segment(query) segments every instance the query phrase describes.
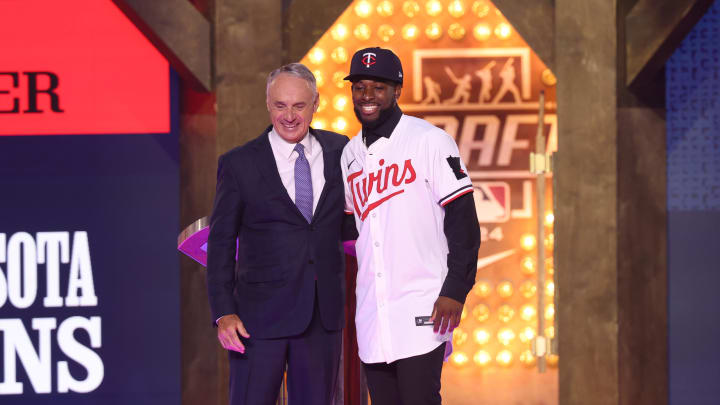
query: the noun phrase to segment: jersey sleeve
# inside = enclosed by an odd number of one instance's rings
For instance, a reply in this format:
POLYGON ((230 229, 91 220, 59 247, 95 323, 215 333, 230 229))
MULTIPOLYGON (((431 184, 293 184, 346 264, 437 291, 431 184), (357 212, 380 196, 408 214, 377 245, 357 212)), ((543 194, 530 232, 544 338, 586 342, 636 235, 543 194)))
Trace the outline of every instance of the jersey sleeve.
POLYGON ((350 144, 349 142, 345 147, 341 157, 342 181, 344 186, 345 204, 344 210, 347 215, 354 214, 354 208, 353 204, 351 191, 349 188, 350 186, 347 180, 349 174, 348 165, 348 160, 350 144))
POLYGON ((429 148, 428 154, 430 158, 429 167, 431 187, 437 202, 443 207, 464 194, 472 193, 473 189, 472 184, 465 165, 461 160, 458 148, 452 137, 443 131, 430 137, 428 146, 429 148))

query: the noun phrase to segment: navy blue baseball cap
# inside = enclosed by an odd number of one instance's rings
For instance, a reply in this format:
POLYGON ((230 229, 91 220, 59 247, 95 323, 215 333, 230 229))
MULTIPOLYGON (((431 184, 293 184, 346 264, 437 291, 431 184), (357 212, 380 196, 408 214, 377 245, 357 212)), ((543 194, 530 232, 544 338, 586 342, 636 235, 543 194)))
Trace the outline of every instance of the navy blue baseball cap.
POLYGON ((366 78, 375 79, 380 79, 385 81, 389 81, 401 84, 403 83, 403 72, 400 59, 390 50, 377 47, 372 47, 359 50, 353 56, 350 67, 350 74, 343 79, 353 82, 366 78))

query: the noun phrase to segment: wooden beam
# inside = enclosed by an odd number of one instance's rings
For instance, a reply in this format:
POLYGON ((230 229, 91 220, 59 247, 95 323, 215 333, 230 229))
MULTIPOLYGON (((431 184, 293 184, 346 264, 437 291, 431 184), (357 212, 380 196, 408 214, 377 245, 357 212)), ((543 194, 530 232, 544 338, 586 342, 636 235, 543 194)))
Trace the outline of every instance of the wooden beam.
POLYGON ((558 79, 557 87, 558 151, 554 174, 557 178, 555 222, 557 283, 559 292, 557 314, 559 357, 559 404, 619 405, 618 378, 618 329, 617 264, 618 253, 617 234, 617 163, 617 114, 616 57, 617 53, 616 2, 604 0, 556 0, 555 36, 557 49, 554 72, 558 79))
POLYGON ((205 17, 187 0, 112 0, 169 61, 172 66, 184 79, 189 81, 199 91, 212 91, 212 64, 211 39, 212 32, 211 25, 205 17))
POLYGON ((336 0, 332 1, 322 0, 295 0, 283 12, 283 44, 284 52, 283 63, 299 62, 302 58, 350 5, 353 0, 336 0))
MULTIPOLYGON (((559 404, 608 405, 668 405, 667 312, 667 244, 665 103, 648 104, 646 95, 625 87, 625 17, 638 0, 555 0, 556 14, 555 20, 557 93, 558 145, 554 174, 557 187, 553 189, 557 208, 555 218, 557 289, 558 293, 557 324, 559 352, 559 404)), ((654 75, 642 89, 655 95, 664 93, 665 77, 654 75)))
POLYGON ((714 0, 639 0, 625 17, 626 85, 631 86, 641 86, 653 79, 654 75, 661 69, 677 47, 694 26, 706 12, 712 4, 714 0))
POLYGON ((554 70, 555 55, 554 46, 554 33, 555 9, 554 0, 516 1, 518 0, 492 0, 493 4, 501 11, 515 29, 523 38, 548 68, 554 70))
POLYGON ((215 0, 214 33, 215 55, 215 88, 217 104, 217 154, 219 155, 256 137, 270 124, 266 103, 266 80, 269 73, 282 65, 282 5, 280 1, 253 0, 215 0))

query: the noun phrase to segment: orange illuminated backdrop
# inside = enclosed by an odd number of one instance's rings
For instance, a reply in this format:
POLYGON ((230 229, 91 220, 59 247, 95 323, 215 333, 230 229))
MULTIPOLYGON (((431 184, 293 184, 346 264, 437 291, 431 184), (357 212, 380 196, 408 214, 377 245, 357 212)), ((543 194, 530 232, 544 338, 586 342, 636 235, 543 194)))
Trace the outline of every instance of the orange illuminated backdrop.
POLYGON ((9 0, 0 2, 0 36, 2 43, 0 54, 0 135, 110 134, 123 133, 165 133, 170 131, 169 68, 166 60, 110 0, 9 0))
POLYGON ((554 337, 554 316, 552 183, 547 179, 546 212, 540 213, 545 219, 547 256, 545 263, 536 263, 537 225, 535 178, 529 171, 529 154, 535 147, 540 91, 546 94, 544 128, 549 153, 557 150, 557 122, 555 112, 555 78, 493 4, 485 0, 355 0, 301 61, 315 72, 321 98, 312 126, 355 136, 361 128, 353 114, 349 83, 342 80, 349 70, 349 61, 356 50, 371 46, 390 48, 402 59, 404 71, 404 82, 400 105, 405 113, 423 118, 442 128, 455 138, 475 188, 474 193, 483 240, 479 255, 476 287, 468 296, 461 324, 454 334, 454 353, 443 372, 443 399, 447 405, 484 404, 557 404, 557 355, 548 356, 548 372, 538 373, 530 342, 538 335, 537 320, 539 310, 547 317, 542 335, 554 337), (537 286, 537 273, 543 271, 548 281, 542 286, 537 286), (545 294, 545 307, 537 308, 538 294, 545 294))

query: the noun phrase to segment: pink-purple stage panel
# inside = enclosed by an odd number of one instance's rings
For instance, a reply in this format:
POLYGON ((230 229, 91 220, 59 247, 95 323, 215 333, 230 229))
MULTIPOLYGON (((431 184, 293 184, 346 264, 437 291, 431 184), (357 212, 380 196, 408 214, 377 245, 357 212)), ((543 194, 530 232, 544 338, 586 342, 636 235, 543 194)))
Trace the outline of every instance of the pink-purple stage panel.
MULTIPOLYGON (((189 257, 206 267, 207 265, 207 248, 209 232, 209 221, 208 217, 202 217, 184 229, 178 237, 178 249, 189 257)), ((355 240, 343 242, 345 253, 352 256, 356 256, 355 249, 355 240)))
POLYGON ((209 233, 209 224, 208 217, 202 217, 191 224, 182 231, 178 237, 178 250, 179 250, 188 256, 204 266, 207 266, 207 245, 209 233))

